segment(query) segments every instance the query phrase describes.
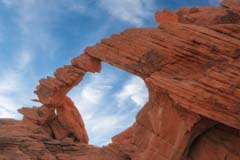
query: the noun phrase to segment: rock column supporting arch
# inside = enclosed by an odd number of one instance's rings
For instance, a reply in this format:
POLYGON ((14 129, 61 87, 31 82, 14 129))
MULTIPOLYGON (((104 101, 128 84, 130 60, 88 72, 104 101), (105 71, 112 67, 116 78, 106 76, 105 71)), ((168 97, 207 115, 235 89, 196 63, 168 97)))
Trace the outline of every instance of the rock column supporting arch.
MULTIPOLYGON (((83 54, 73 59, 72 60, 72 65, 67 65, 63 67, 56 70, 53 77, 48 77, 39 81, 39 84, 34 92, 38 95, 39 102, 41 102, 44 106, 41 108, 47 108, 44 110, 47 110, 42 117, 39 114, 37 119, 40 119, 40 124, 48 124, 53 133, 55 138, 60 140, 65 138, 69 136, 73 136, 77 140, 83 143, 88 143, 89 139, 88 138, 87 132, 83 121, 81 115, 74 104, 69 97, 65 96, 69 91, 81 81, 86 72, 100 72, 101 68, 101 62, 97 59, 85 54, 83 54)), ((19 111, 27 117, 27 114, 24 114, 24 109, 19 111)))
POLYGON ((113 138, 113 146, 115 145, 119 146, 124 152, 129 154, 135 160, 159 159, 164 160, 175 160, 187 158, 188 151, 191 144, 194 139, 203 133, 217 124, 217 122, 207 119, 187 110, 183 108, 178 104, 175 103, 164 89, 156 87, 157 86, 148 83, 148 87, 150 90, 150 97, 149 101, 139 113, 137 116, 137 119, 134 125, 124 132, 118 135, 113 138))

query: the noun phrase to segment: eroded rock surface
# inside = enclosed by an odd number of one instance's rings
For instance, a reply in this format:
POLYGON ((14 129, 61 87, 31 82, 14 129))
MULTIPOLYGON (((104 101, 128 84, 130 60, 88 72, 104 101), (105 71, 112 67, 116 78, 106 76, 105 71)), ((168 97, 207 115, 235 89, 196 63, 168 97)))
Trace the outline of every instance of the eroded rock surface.
POLYGON ((25 108, 19 110, 24 116, 22 122, 8 119, 0 120, 0 159, 8 159, 13 160, 17 158, 21 160, 29 159, 46 160, 148 160, 240 160, 240 0, 223 0, 220 7, 186 7, 176 11, 170 11, 166 10, 157 12, 155 17, 160 26, 151 28, 128 29, 121 33, 112 36, 91 47, 87 47, 82 54, 71 61, 71 65, 67 65, 55 71, 54 76, 40 80, 35 92, 42 105, 41 107, 25 108), (141 77, 145 82, 149 90, 149 100, 138 114, 135 123, 125 131, 113 137, 111 144, 101 148, 88 145, 88 138, 84 123, 79 112, 71 100, 66 94, 81 81, 86 72, 100 72, 102 61, 141 77))

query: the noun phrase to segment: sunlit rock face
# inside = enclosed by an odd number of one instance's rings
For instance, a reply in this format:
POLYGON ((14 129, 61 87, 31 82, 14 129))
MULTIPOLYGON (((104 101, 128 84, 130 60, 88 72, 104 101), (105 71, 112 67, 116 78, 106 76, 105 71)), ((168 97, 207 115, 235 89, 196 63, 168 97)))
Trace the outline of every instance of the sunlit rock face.
POLYGON ((0 124, 0 159, 15 159, 17 156, 19 160, 33 159, 54 160, 135 160, 180 160, 184 159, 197 160, 239 160, 240 156, 240 56, 240 0, 223 0, 221 7, 201 7, 183 8, 177 11, 169 11, 157 12, 155 16, 159 26, 154 28, 148 28, 128 29, 121 33, 112 36, 91 47, 86 48, 83 54, 73 59, 71 64, 56 70, 54 77, 48 77, 41 80, 35 91, 42 106, 29 109, 25 108, 18 110, 25 116, 21 122, 9 119, 1 119, 0 124), (84 123, 79 112, 70 98, 66 96, 69 91, 80 82, 86 72, 100 72, 102 61, 141 77, 145 82, 149 91, 149 100, 138 114, 135 123, 123 132, 113 137, 110 145, 101 148, 88 145, 88 137, 84 123))

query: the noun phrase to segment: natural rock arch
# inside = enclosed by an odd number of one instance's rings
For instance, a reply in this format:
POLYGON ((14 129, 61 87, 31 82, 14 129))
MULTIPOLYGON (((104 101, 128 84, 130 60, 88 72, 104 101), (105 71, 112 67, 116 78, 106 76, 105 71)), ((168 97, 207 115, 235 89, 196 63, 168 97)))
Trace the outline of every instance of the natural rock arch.
MULTIPOLYGON (((86 48, 82 54, 71 61, 71 65, 68 65, 56 70, 55 77, 49 77, 42 79, 37 87, 35 92, 38 96, 40 102, 47 108, 64 108, 65 96, 73 87, 79 83, 86 72, 99 72, 101 69, 101 60, 136 75, 142 78, 145 82, 149 90, 149 101, 139 113, 133 126, 117 136, 113 137, 113 143, 106 148, 102 148, 102 150, 110 149, 109 154, 112 150, 119 151, 113 159, 152 160, 164 159, 179 160, 185 158, 194 153, 203 154, 197 150, 189 153, 189 149, 193 141, 202 134, 204 135, 215 129, 216 123, 221 123, 232 128, 235 135, 239 134, 240 124, 240 90, 239 86, 240 82, 240 36, 239 32, 240 28, 240 12, 239 8, 240 4, 238 0, 224 0, 221 7, 199 8, 186 8, 170 13, 167 11, 157 13, 156 18, 161 25, 156 28, 150 28, 128 29, 121 33, 104 40, 94 46, 86 48)), ((82 132, 79 137, 77 132, 71 130, 75 137, 81 142, 82 132)), ((229 152, 237 158, 238 154, 235 150, 229 152)), ((66 119, 66 129, 71 122, 66 119)), ((28 119, 26 112, 28 110, 21 110, 28 119)), ((232 140, 239 140, 239 135, 232 140)), ((82 121, 79 118, 77 122, 82 121)))
MULTIPOLYGON (((166 89, 157 86, 150 82, 146 81, 150 94, 149 101, 144 108, 139 114, 136 121, 135 126, 140 126, 144 128, 135 127, 141 130, 152 130, 152 134, 147 132, 141 136, 146 138, 150 136, 155 138, 153 142, 157 141, 162 142, 164 146, 168 145, 168 147, 175 151, 170 154, 162 148, 160 153, 163 157, 167 157, 173 159, 178 159, 187 153, 187 149, 192 141, 204 131, 216 124, 214 121, 208 120, 194 113, 188 111, 184 109, 172 99, 166 89), (174 135, 169 134, 175 128, 174 135), (154 115, 154 111, 159 115, 154 115), (152 117, 149 117, 149 112, 152 117), (158 123, 159 120, 162 123, 158 123)), ((82 119, 78 120, 80 123, 80 128, 70 117, 75 117, 72 119, 78 119, 79 116, 76 108, 71 101, 66 95, 70 90, 80 82, 87 71, 94 72, 100 72, 101 68, 101 61, 85 53, 77 57, 72 60, 72 65, 65 66, 56 70, 55 77, 49 77, 46 79, 42 79, 35 92, 38 96, 40 102, 44 104, 45 108, 48 108, 51 114, 55 108, 58 114, 57 116, 57 120, 48 122, 48 120, 52 118, 51 115, 43 118, 45 118, 42 123, 49 123, 56 139, 62 139, 70 134, 83 143, 88 143, 88 139, 82 119), (72 109, 68 109, 70 106, 72 109)), ((141 61, 145 62, 147 65, 140 64, 137 68, 140 69, 148 76, 160 68, 158 64, 163 60, 162 56, 157 52, 153 50, 150 50, 143 55, 141 61)), ((151 154, 146 152, 153 150, 151 142, 147 146, 140 146, 139 150, 144 149, 146 155, 151 154)), ((113 138, 113 142, 122 144, 116 141, 117 137, 113 138)), ((131 129, 130 135, 135 135, 131 129)), ((131 146, 130 141, 128 145, 131 146)), ((136 137, 132 137, 134 140, 136 137)), ((139 141, 135 142, 139 144, 139 141)), ((135 150, 130 152, 136 152, 135 150)), ((44 115, 49 115, 45 113, 44 115)))

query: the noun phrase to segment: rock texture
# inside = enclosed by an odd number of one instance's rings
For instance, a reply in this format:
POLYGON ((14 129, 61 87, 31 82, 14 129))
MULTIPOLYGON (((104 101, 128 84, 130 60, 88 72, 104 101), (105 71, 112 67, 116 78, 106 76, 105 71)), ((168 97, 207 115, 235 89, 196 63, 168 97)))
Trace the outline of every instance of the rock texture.
POLYGON ((57 108, 50 106, 44 105, 40 107, 26 108, 19 109, 19 112, 24 115, 23 121, 30 122, 38 125, 42 125, 45 130, 56 139, 61 140, 69 136, 71 136, 75 141, 79 141, 87 144, 89 140, 88 137, 84 124, 84 123, 79 112, 69 97, 65 96, 63 99, 63 103, 62 106, 58 106, 57 108))
POLYGON ((223 0, 220 7, 199 7, 185 8, 171 12, 167 10, 157 12, 155 17, 160 26, 153 28, 128 29, 119 34, 113 35, 109 38, 103 40, 94 46, 86 48, 83 54, 71 60, 71 64, 55 70, 54 76, 40 80, 35 92, 42 105, 41 107, 25 108, 19 110, 24 116, 23 121, 7 120, 0 120, 0 159, 17 159, 72 160, 195 160, 240 160, 240 0, 223 0), (71 100, 66 94, 81 81, 86 72, 100 72, 102 61, 141 77, 145 82, 149 90, 149 100, 138 114, 135 123, 130 128, 112 138, 112 143, 105 147, 100 148, 88 145, 88 136, 80 114, 71 100))

